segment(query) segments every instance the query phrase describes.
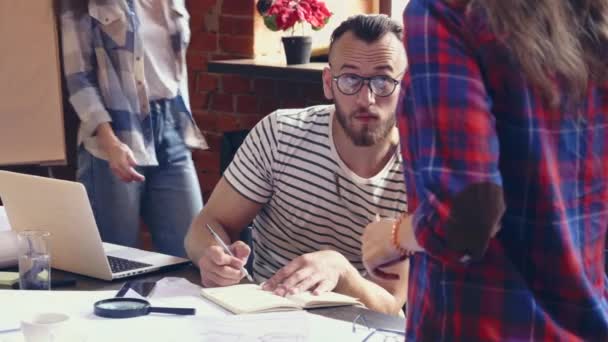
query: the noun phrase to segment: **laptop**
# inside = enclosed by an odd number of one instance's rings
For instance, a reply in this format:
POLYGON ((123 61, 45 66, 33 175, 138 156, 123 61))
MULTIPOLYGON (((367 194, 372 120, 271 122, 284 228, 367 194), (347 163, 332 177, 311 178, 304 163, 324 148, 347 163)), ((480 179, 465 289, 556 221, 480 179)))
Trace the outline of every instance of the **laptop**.
POLYGON ((150 272, 174 265, 189 263, 188 259, 102 242, 85 188, 81 183, 4 171, 0 171, 0 197, 13 230, 17 232, 28 229, 38 229, 50 232, 51 264, 53 268, 105 280, 113 280, 150 272))

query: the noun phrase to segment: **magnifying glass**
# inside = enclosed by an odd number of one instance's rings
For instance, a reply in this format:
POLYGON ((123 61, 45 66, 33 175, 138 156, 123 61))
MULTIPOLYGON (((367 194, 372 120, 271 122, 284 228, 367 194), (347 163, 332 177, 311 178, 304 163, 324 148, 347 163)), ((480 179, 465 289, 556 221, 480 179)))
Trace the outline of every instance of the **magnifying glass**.
POLYGON ((142 299, 118 297, 97 301, 94 305, 94 314, 101 317, 112 318, 128 318, 142 316, 151 313, 159 313, 181 315, 195 315, 195 308, 180 308, 158 307, 152 307, 149 302, 142 299))

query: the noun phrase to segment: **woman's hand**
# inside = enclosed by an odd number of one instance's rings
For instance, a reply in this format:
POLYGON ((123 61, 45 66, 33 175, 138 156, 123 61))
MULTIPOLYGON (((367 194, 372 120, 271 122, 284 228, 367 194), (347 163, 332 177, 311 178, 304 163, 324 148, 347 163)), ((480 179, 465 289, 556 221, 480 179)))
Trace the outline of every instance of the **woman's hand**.
POLYGON ((145 180, 145 177, 136 171, 135 168, 137 165, 132 152, 130 148, 116 137, 111 127, 108 123, 103 123, 98 126, 97 133, 97 137, 99 144, 105 152, 107 157, 110 168, 117 177, 123 181, 128 182, 136 181, 140 182, 145 180))
POLYGON ((395 222, 395 219, 382 219, 370 223, 366 227, 362 236, 362 256, 364 265, 366 269, 372 276, 387 279, 399 279, 398 275, 382 268, 391 266, 397 263, 402 262, 407 258, 402 254, 400 250, 395 247, 392 242, 392 228, 395 222))
POLYGON ((407 259, 409 253, 423 251, 423 250, 416 242, 411 221, 411 216, 408 215, 401 219, 398 233, 399 249, 393 242, 393 227, 396 221, 393 219, 383 219, 372 222, 366 227, 362 237, 362 252, 363 262, 366 269, 371 275, 387 279, 394 279, 399 277, 395 274, 390 272, 390 267, 407 259))
POLYGON ((140 182, 145 180, 144 176, 139 173, 135 170, 136 163, 131 150, 126 144, 119 142, 120 143, 104 148, 108 157, 108 162, 113 173, 123 181, 128 182, 136 181, 140 182))

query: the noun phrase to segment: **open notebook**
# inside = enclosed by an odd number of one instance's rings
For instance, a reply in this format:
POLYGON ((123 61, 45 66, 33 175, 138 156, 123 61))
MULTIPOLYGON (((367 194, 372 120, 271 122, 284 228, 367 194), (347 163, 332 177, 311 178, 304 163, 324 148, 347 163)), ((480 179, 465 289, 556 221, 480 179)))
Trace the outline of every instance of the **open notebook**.
POLYGON ((355 298, 333 292, 328 292, 318 295, 314 295, 310 292, 304 292, 289 296, 283 297, 276 295, 271 292, 262 290, 260 285, 254 284, 240 284, 231 286, 212 288, 203 288, 201 291, 202 296, 215 303, 236 314, 270 312, 296 310, 327 307, 354 305, 363 305, 355 298))

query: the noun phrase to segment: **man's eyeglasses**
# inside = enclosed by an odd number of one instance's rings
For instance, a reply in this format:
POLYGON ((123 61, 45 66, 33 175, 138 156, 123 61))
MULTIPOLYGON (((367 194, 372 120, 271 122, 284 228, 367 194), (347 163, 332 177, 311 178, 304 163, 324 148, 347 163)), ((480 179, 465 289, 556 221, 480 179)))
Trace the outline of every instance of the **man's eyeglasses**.
POLYGON ((385 75, 378 75, 370 77, 364 77, 356 74, 346 73, 338 76, 334 76, 332 79, 336 82, 337 87, 339 91, 346 95, 353 95, 360 91, 365 82, 375 96, 384 97, 390 96, 393 93, 400 81, 397 80, 385 75))
POLYGON ((368 332, 362 341, 363 342, 379 341, 388 342, 402 342, 405 335, 405 331, 399 331, 395 330, 378 328, 376 329, 370 327, 364 315, 360 314, 355 317, 352 323, 352 332, 355 333, 362 331, 368 332))

